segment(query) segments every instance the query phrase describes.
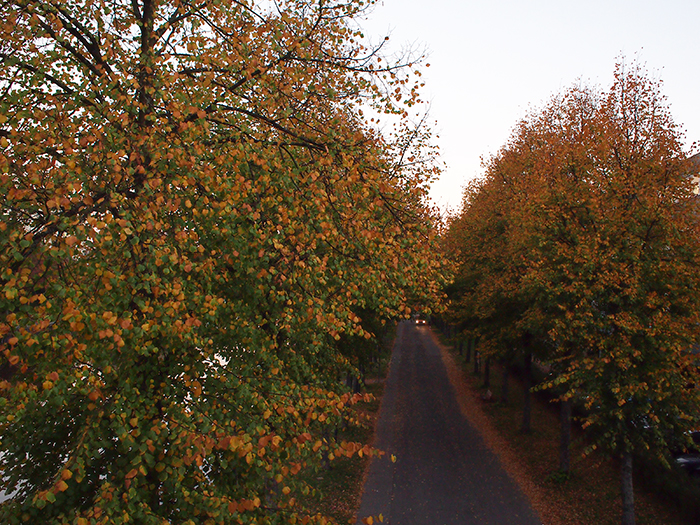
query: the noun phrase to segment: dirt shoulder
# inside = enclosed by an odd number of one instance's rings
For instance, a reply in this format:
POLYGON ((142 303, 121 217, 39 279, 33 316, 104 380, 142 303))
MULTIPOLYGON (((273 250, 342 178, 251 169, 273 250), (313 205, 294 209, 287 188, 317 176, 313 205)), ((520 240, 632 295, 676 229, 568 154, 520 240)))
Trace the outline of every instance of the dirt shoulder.
POLYGON ((442 358, 451 384, 455 392, 461 412, 479 431, 484 441, 491 451, 496 454, 507 473, 517 484, 529 500, 546 525, 575 525, 582 523, 570 515, 570 510, 562 507, 552 501, 551 493, 532 481, 526 465, 519 456, 518 451, 513 448, 510 441, 504 438, 494 426, 484 410, 484 403, 470 384, 466 381, 464 371, 451 354, 435 335, 431 332, 433 339, 440 349, 442 358))
MULTIPOLYGON (((498 457, 504 468, 528 498, 545 525, 616 525, 620 523, 619 467, 615 461, 597 451, 584 456, 584 450, 589 444, 581 430, 574 428, 571 452, 572 472, 568 480, 557 475, 559 447, 559 423, 557 407, 538 396, 533 396, 532 409, 532 433, 522 434, 519 430, 522 413, 522 385, 512 376, 508 404, 482 401, 481 396, 484 391, 483 378, 471 373, 471 363, 465 364, 462 358, 445 345, 432 333, 431 335, 440 349, 443 361, 463 414, 478 429, 487 445, 498 457)), ((638 525, 687 525, 694 522, 680 517, 678 511, 651 489, 635 479, 635 499, 636 521, 638 525)), ((501 385, 501 370, 497 367, 491 367, 491 390, 498 391, 501 385)))

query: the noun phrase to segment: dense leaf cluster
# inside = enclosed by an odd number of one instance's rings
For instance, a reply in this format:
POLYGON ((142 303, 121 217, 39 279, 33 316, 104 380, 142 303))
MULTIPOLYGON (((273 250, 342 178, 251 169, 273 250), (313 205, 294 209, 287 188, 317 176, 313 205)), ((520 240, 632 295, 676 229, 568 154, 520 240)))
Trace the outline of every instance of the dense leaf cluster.
POLYGON ((0 460, 3 489, 17 494, 0 508, 2 523, 290 523, 323 520, 298 507, 298 496, 309 490, 296 475, 304 468, 334 456, 356 454, 357 445, 335 443, 331 434, 355 399, 339 381, 365 357, 386 320, 408 315, 410 305, 437 295, 439 263, 433 258, 434 218, 424 205, 426 184, 435 173, 428 132, 410 127, 407 110, 418 101, 410 64, 382 62, 378 49, 366 49, 352 20, 369 6, 366 2, 292 0, 276 3, 222 0, 3 0, 0 4, 0 332, 3 359, 0 405, 0 460), (369 107, 392 115, 400 123, 394 135, 382 135, 361 116, 369 107))

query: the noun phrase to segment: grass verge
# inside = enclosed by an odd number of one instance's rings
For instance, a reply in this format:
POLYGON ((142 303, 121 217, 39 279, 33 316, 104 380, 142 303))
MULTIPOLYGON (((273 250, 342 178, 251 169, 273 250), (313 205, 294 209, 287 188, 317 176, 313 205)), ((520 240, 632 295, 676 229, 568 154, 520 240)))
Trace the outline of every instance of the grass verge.
MULTIPOLYGON (((356 454, 350 458, 340 457, 330 462, 327 468, 317 473, 315 480, 309 480, 310 485, 314 486, 315 491, 310 495, 306 505, 340 524, 353 523, 361 499, 364 475, 370 458, 366 455, 360 457, 356 454)), ((384 385, 383 378, 371 378, 368 382, 364 391, 373 395, 374 399, 368 402, 362 401, 353 406, 353 410, 365 416, 367 423, 365 427, 349 427, 339 432, 338 441, 352 441, 364 444, 371 444, 373 437, 374 426, 384 385)))
MULTIPOLYGON (((355 454, 350 458, 341 456, 328 463, 326 467, 308 474, 309 478, 304 480, 315 489, 299 503, 311 514, 321 514, 339 524, 354 524, 356 514, 360 504, 365 475, 370 459, 367 455, 359 456, 355 454)), ((368 372, 364 380, 363 393, 372 394, 371 401, 360 401, 351 407, 359 420, 364 422, 363 426, 349 425, 338 430, 337 442, 346 441, 372 445, 375 424, 378 413, 391 354, 391 346, 387 342, 387 347, 374 368, 368 372)))

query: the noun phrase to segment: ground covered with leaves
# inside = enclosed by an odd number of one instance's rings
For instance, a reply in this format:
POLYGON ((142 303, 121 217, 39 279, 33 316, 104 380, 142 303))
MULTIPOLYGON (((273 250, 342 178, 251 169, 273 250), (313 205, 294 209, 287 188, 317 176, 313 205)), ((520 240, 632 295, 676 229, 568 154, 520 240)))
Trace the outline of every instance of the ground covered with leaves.
MULTIPOLYGON (((522 388, 517 378, 512 378, 508 404, 482 401, 482 395, 485 391, 482 377, 474 375, 472 366, 456 353, 442 345, 445 364, 465 415, 480 431, 489 447, 496 453, 506 469, 530 499, 546 525, 618 524, 620 520, 620 494, 619 465, 605 455, 595 452, 583 456, 587 445, 582 432, 574 430, 572 446, 572 472, 568 478, 557 475, 559 436, 558 409, 546 399, 535 396, 532 407, 532 432, 525 434, 520 433, 520 420, 522 416, 522 388)), ((689 523, 688 518, 680 517, 680 511, 638 481, 635 485, 635 500, 636 522, 641 525, 683 525, 689 523)), ((500 387, 501 371, 496 367, 491 368, 491 389, 496 393, 500 387)))

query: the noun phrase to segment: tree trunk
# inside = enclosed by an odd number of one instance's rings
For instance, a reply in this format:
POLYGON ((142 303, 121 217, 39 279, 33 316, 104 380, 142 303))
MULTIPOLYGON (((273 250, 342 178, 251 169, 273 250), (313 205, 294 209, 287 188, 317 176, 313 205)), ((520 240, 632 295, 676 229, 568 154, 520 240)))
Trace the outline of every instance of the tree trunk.
POLYGON ((570 453, 571 431, 571 399, 560 401, 560 423, 561 427, 559 467, 560 472, 568 474, 570 470, 570 453))
POLYGON ((532 374, 531 367, 532 357, 532 353, 528 351, 525 355, 524 362, 523 384, 524 386, 524 397, 523 414, 521 430, 522 433, 529 433, 531 430, 531 400, 532 374))
POLYGON ((466 356, 465 360, 468 364, 470 362, 471 358, 472 351, 473 339, 469 339, 467 342, 466 352, 466 356))
POLYGON ((480 356, 479 352, 475 350, 474 353, 474 360, 473 373, 478 376, 480 372, 480 356))
POLYGON ((485 359, 484 368, 484 387, 489 389, 490 385, 490 360, 491 360, 490 356, 485 359))
POLYGON ((634 501, 633 484, 633 460, 631 452, 624 452, 621 457, 621 483, 622 505, 622 525, 635 525, 634 501))
POLYGON ((464 345, 464 339, 462 338, 459 339, 458 348, 458 352, 461 357, 463 355, 464 345))
POLYGON ((507 363, 503 363, 502 375, 501 398, 501 403, 507 404, 509 399, 509 367, 507 363))

